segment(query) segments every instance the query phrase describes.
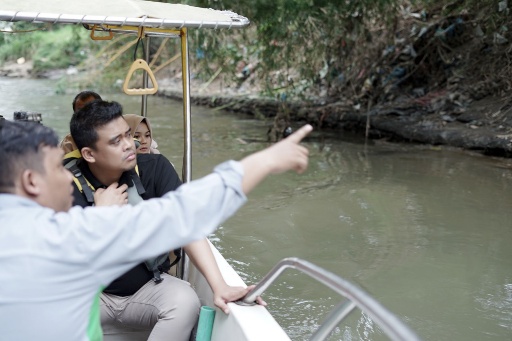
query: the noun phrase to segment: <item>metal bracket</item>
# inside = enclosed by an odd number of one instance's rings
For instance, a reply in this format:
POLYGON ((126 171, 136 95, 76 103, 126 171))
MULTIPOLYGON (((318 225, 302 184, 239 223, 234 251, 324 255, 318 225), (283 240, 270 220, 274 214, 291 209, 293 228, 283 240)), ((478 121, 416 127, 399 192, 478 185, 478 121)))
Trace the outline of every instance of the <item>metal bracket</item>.
MULTIPOLYGON (((93 25, 91 29, 91 31, 90 36, 92 40, 112 40, 114 36, 113 32, 110 30, 108 30, 109 35, 107 36, 95 36, 95 33, 97 25, 93 25)), ((105 31, 107 30, 103 30, 101 31, 105 31)))

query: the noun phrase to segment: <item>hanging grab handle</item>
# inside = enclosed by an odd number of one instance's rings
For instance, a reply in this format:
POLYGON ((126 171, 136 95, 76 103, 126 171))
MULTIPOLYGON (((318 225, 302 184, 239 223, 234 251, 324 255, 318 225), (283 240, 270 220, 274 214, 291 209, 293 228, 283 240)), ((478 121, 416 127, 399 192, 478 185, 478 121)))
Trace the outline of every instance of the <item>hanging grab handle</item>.
POLYGON ((108 36, 95 36, 95 33, 97 25, 93 25, 91 31, 90 36, 92 40, 109 40, 113 39, 114 34, 113 33, 111 30, 108 30, 109 34, 108 36))
POLYGON ((155 94, 158 90, 158 85, 156 81, 155 77, 153 73, 149 67, 146 61, 142 59, 136 59, 132 64, 125 79, 123 86, 123 91, 128 95, 151 95, 155 94), (131 88, 133 89, 128 88, 129 81, 130 81, 134 71, 138 70, 141 69, 147 72, 150 78, 153 85, 153 88, 131 88))

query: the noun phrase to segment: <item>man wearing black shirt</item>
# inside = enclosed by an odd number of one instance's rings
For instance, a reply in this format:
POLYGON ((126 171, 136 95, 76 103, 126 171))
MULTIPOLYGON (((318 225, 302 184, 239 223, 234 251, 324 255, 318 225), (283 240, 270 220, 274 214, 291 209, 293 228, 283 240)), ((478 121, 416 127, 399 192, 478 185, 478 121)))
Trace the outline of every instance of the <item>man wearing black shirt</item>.
MULTIPOLYGON (((83 176, 95 190, 94 195, 94 205, 99 206, 113 204, 135 203, 133 197, 145 200, 157 197, 177 188, 181 182, 172 165, 164 156, 152 154, 136 155, 134 143, 128 125, 122 116, 122 108, 117 102, 93 101, 72 116, 71 124, 71 134, 83 156, 77 162, 77 166, 83 176), (140 196, 127 194, 131 191, 136 191, 140 196), (134 168, 136 164, 138 168, 138 175, 134 168)), ((122 327, 125 334, 130 329, 124 327, 133 327, 151 330, 149 340, 188 340, 191 331, 197 319, 199 310, 199 299, 188 283, 165 273, 170 268, 168 259, 162 266, 162 282, 156 283, 153 279, 153 273, 142 263, 138 265, 111 283, 101 296, 101 321, 105 333, 115 333, 122 327)), ((226 303, 242 298, 251 288, 231 287, 227 285, 221 275, 206 239, 185 246, 185 250, 193 263, 203 274, 213 290, 215 304, 227 314, 229 311, 226 303)), ((84 207, 92 204, 75 184, 74 204, 84 207)), ((259 299, 259 303, 265 303, 259 299)))
MULTIPOLYGON (((160 154, 137 154, 137 162, 139 175, 134 171, 123 172, 118 182, 118 185, 125 185, 129 188, 134 187, 132 178, 139 177, 141 181, 144 191, 140 196, 145 200, 161 197, 166 193, 177 189, 181 184, 179 177, 174 168, 166 158, 160 154)), ((135 294, 141 287, 153 278, 153 273, 148 270, 143 262, 129 271, 112 282, 112 283, 102 292, 123 297, 135 294)), ((93 174, 84 160, 80 159, 76 164, 87 181, 96 189, 107 189, 93 174)), ((75 185, 73 194, 74 198, 73 205, 78 206, 86 207, 90 205, 83 193, 75 185)), ((168 259, 162 266, 164 273, 170 270, 170 263, 168 259)))

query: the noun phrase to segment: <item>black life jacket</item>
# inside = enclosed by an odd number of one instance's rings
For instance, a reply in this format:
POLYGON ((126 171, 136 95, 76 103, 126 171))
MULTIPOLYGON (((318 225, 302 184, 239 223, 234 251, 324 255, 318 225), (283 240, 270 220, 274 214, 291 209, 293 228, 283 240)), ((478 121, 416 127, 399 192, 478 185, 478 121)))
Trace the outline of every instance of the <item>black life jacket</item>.
MULTIPOLYGON (((95 189, 89 181, 84 176, 78 167, 77 162, 81 159, 81 155, 78 150, 74 150, 64 156, 63 164, 74 175, 73 180, 80 192, 84 194, 88 203, 92 206, 94 203, 94 195, 95 189)), ((144 200, 141 196, 145 191, 139 176, 138 166, 136 166, 134 170, 130 171, 130 176, 133 182, 134 186, 128 187, 128 204, 135 205, 144 200)), ((160 274, 164 272, 163 265, 169 258, 168 252, 166 253, 149 259, 144 262, 147 269, 153 273, 153 281, 156 283, 160 283, 163 279, 160 274)), ((178 263, 181 258, 181 249, 177 249, 173 251, 176 258, 171 262, 170 267, 171 267, 178 263)))

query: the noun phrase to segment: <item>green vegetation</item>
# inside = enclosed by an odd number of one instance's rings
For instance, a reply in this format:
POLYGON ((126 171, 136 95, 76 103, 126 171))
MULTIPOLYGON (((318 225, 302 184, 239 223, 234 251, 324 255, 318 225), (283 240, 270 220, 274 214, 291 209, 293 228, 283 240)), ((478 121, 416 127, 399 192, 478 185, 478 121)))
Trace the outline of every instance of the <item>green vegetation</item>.
POLYGON ((69 66, 75 66, 86 59, 92 42, 88 37, 81 34, 82 28, 75 26, 69 26, 62 29, 50 31, 50 35, 41 34, 41 44, 38 45, 33 54, 34 70, 36 72, 49 69, 65 68, 69 66))
MULTIPOLYGON (((247 16, 252 22, 251 28, 243 33, 250 38, 237 41, 238 51, 232 51, 231 44, 225 44, 226 39, 237 39, 204 31, 195 42, 209 51, 210 57, 204 67, 212 64, 212 59, 224 64, 230 57, 234 66, 241 58, 253 65, 257 64, 258 77, 266 93, 273 94, 285 91, 290 96, 309 94, 338 97, 342 94, 360 97, 365 95, 365 91, 376 86, 387 86, 378 80, 383 74, 392 72, 386 68, 405 67, 407 80, 412 84, 429 76, 428 71, 421 73, 422 69, 431 69, 437 76, 455 64, 449 60, 458 58, 456 47, 470 42, 474 30, 478 27, 484 32, 482 45, 494 44, 495 34, 508 35, 509 9, 499 9, 506 1, 499 4, 489 0, 455 0, 451 2, 432 0, 403 1, 399 0, 364 0, 356 1, 322 0, 189 0, 189 4, 218 9, 232 9, 247 16), (400 65, 397 54, 408 45, 418 50, 418 59, 407 65, 400 65), (443 41, 443 36, 435 33, 446 29, 457 21, 456 35, 463 36, 456 42, 443 41), (426 29, 430 34, 418 40, 418 33, 426 29), (387 59, 383 55, 385 50, 391 51, 387 59)), ((432 84, 446 82, 446 78, 433 80, 432 84)), ((499 65, 492 71, 496 71, 503 65, 499 65)))
MULTIPOLYGON (((267 95, 285 94, 289 97, 319 96, 324 97, 357 97, 364 103, 368 97, 382 99, 389 95, 389 79, 402 72, 399 76, 401 83, 416 86, 427 77, 433 78, 430 88, 445 84, 450 76, 445 70, 454 70, 466 56, 457 48, 472 42, 474 30, 478 28, 484 36, 479 43, 483 46, 491 45, 497 58, 509 53, 497 46, 496 39, 508 38, 509 8, 499 10, 496 2, 488 0, 455 0, 449 3, 437 0, 365 0, 353 1, 331 0, 185 0, 186 4, 222 10, 232 10, 248 17, 252 23, 249 28, 242 30, 191 30, 191 58, 195 76, 207 81, 218 76, 228 83, 250 82, 267 95), (442 33, 454 25, 457 40, 447 41, 442 33), (414 52, 406 63, 401 56, 407 48, 414 52)), ((0 62, 24 57, 33 60, 35 72, 72 65, 86 68, 93 73, 82 85, 97 84, 112 86, 124 78, 127 62, 133 58, 133 45, 122 54, 117 54, 134 40, 117 36, 113 42, 92 42, 80 27, 62 26, 62 28, 49 27, 46 32, 35 32, 27 34, 4 34, 0 36, 0 62)), ((161 50, 159 40, 153 40, 150 54, 160 51, 156 67, 173 57, 177 51, 176 44, 169 43, 161 50)), ((495 73, 505 66, 498 63, 488 70, 495 73)), ((509 66, 506 73, 501 73, 503 79, 510 78, 509 66)), ((18 29, 33 28, 27 24, 19 24, 18 29)), ((454 73, 464 74, 464 69, 454 73)))
POLYGON ((20 58, 33 61, 34 72, 38 72, 53 69, 66 68, 70 66, 75 66, 87 58, 91 46, 91 42, 86 35, 78 33, 84 29, 76 26, 60 26, 58 27, 35 25, 24 23, 15 23, 10 28, 21 33, 5 33, 0 36, 0 62, 10 61, 14 61, 20 58))
MULTIPOLYGON (((250 18, 255 28, 254 38, 251 42, 256 47, 252 48, 257 55, 257 62, 266 85, 266 91, 271 93, 275 90, 280 91, 284 88, 302 93, 304 89, 320 83, 332 84, 347 66, 347 54, 356 48, 358 44, 368 45, 372 43, 368 33, 370 28, 391 24, 400 0, 364 0, 356 1, 324 0, 298 0, 220 1, 190 1, 202 6, 223 9, 234 8, 250 18)), ((218 39, 213 36, 209 39, 218 39)))

